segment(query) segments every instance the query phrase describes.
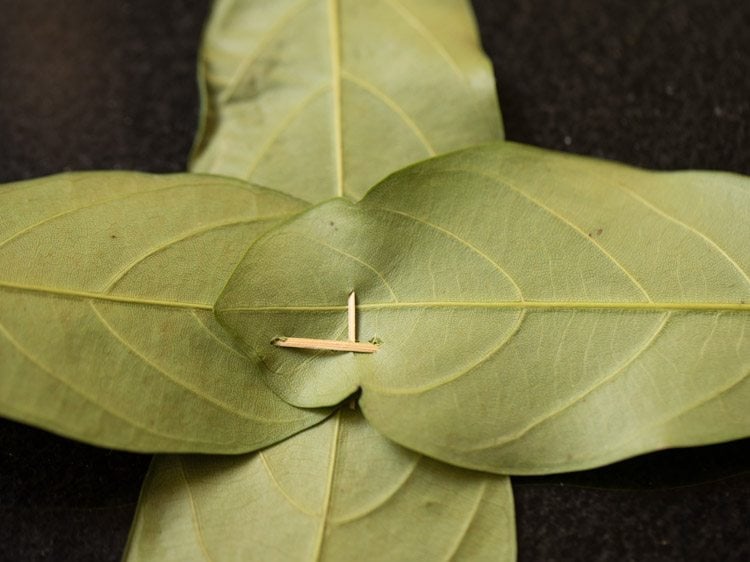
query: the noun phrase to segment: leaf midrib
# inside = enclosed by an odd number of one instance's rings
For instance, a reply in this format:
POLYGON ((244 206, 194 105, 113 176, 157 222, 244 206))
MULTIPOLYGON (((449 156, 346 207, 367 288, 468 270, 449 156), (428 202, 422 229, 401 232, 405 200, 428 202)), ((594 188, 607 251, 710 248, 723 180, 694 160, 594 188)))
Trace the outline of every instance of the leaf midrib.
POLYGON ((0 289, 12 290, 22 292, 31 292, 60 297, 87 300, 102 301, 147 306, 213 311, 213 306, 210 304, 162 300, 101 293, 58 288, 41 286, 37 286, 13 283, 5 281, 0 281, 0 289))
POLYGON ((341 31, 339 17, 339 0, 328 0, 329 37, 330 41, 329 45, 331 61, 331 78, 333 105, 334 159, 336 175, 336 195, 340 197, 344 196, 343 134, 342 123, 341 45, 340 35, 341 31))
MULTIPOLYGON (((410 302, 398 301, 400 302, 362 303, 357 305, 358 310, 419 309, 417 308, 524 310, 595 310, 658 311, 715 312, 719 311, 736 312, 750 312, 750 303, 712 302, 647 302, 643 301, 627 302, 565 301, 437 301, 410 302)), ((271 306, 219 308, 220 313, 290 313, 344 312, 348 307, 341 305, 324 305, 320 306, 271 306)))
POLYGON ((326 530, 328 526, 334 486, 334 481, 336 474, 336 463, 338 452, 341 433, 341 410, 335 416, 335 423, 329 455, 329 460, 325 491, 321 515, 321 519, 317 534, 314 555, 314 560, 317 562, 322 559, 323 545, 326 534, 326 530))

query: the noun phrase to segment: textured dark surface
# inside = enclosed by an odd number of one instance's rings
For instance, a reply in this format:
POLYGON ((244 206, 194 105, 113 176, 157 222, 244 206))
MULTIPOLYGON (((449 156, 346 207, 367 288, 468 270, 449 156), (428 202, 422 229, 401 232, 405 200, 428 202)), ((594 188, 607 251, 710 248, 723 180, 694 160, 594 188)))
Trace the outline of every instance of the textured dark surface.
MULTIPOLYGON (((495 64, 508 138, 541 146, 606 157, 653 168, 711 168, 750 173, 750 4, 732 0, 667 2, 475 0, 486 48, 495 64)), ((30 178, 65 170, 121 168, 163 172, 183 170, 198 112, 193 62, 208 1, 0 0, 0 181, 30 178)), ((520 561, 673 561, 750 560, 750 440, 737 443, 654 454, 586 473, 515 480, 520 561)), ((0 420, 0 560, 89 561, 118 560, 149 457, 108 451, 77 444, 40 431, 0 420)))
POLYGON ((682 168, 719 169, 750 173, 750 4, 731 0, 609 0, 605 2, 593 0, 478 0, 474 2, 486 49, 494 60, 508 138, 535 145, 625 161, 635 165, 659 169, 682 168))
POLYGON ((195 58, 203 21, 209 4, 207 0, 163 0, 155 1, 91 0, 0 0, 0 147, 0 181, 4 182, 56 173, 64 170, 119 169, 172 172, 184 170, 196 122, 198 97, 195 85, 195 58))

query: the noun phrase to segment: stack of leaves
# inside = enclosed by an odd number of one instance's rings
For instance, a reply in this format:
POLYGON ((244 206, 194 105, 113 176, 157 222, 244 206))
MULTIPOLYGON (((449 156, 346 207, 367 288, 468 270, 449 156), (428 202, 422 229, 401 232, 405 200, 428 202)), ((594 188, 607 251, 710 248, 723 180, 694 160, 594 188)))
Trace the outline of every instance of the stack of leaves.
POLYGON ((514 516, 509 476, 581 470, 660 448, 711 443, 750 436, 750 179, 720 172, 660 173, 504 142, 492 71, 481 52, 469 3, 464 0, 278 0, 218 0, 208 25, 200 61, 204 107, 189 174, 158 176, 122 172, 74 173, 4 186, 1 191, 0 276, 0 413, 96 445, 158 454, 146 479, 126 555, 126 560, 435 560, 514 560, 514 516), (357 338, 378 342, 378 351, 368 354, 275 347, 275 338, 347 339, 347 295, 356 290, 357 338))

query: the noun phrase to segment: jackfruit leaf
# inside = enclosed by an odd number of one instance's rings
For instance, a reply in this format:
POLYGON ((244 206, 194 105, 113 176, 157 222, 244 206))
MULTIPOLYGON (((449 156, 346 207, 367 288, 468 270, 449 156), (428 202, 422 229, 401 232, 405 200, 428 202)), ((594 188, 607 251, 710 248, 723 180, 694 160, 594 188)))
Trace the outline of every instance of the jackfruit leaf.
POLYGON ((346 409, 319 425, 262 452, 236 457, 156 456, 143 489, 125 557, 128 562, 159 560, 168 561, 367 560, 426 560, 515 561, 515 531, 512 493, 508 477, 466 470, 441 463, 402 448, 379 435, 357 412, 346 409))
POLYGON ((508 474, 559 472, 593 467, 655 449, 718 442, 750 435, 750 178, 719 172, 650 172, 608 162, 500 142, 433 159, 398 172, 373 189, 358 205, 337 199, 309 211, 259 240, 239 265, 215 307, 220 321, 268 367, 267 382, 278 394, 297 406, 333 405, 360 387, 362 412, 375 428, 404 446, 456 465, 508 474), (383 345, 373 354, 314 352, 276 347, 269 342, 279 336, 346 339, 346 294, 357 290, 359 340, 379 339, 383 345))
POLYGON ((137 451, 245 452, 273 443, 322 419, 323 412, 304 412, 282 402, 260 381, 257 363, 235 349, 234 342, 214 319, 212 304, 249 244, 268 228, 306 205, 287 196, 252 187, 240 181, 196 175, 159 176, 118 172, 66 174, 3 186, 0 194, 0 415, 94 444, 137 451))
POLYGON ((342 195, 357 199, 389 173, 433 155, 502 138, 502 128, 491 65, 482 52, 469 0, 385 0, 377 2, 346 0, 216 0, 204 37, 199 62, 203 96, 202 121, 189 167, 192 171, 213 173, 246 179, 315 202, 342 195))

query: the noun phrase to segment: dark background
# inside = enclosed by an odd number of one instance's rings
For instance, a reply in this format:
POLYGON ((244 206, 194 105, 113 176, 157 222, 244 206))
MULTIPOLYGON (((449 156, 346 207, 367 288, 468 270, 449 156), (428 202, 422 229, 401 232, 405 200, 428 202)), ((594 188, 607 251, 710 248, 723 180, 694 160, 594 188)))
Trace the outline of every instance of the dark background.
MULTIPOLYGON (((750 174, 750 2, 735 1, 474 0, 485 47, 494 62, 508 138, 540 146, 610 158, 657 169, 698 168, 729 170, 750 174)), ((159 172, 184 171, 198 111, 193 67, 208 0, 0 0, 0 181, 6 182, 69 170, 121 168, 159 172)), ((729 444, 657 453, 585 473, 515 480, 520 561, 676 561, 750 561, 750 439, 729 444)), ((0 560, 118 560, 150 457, 93 448, 0 419, 0 560)))

